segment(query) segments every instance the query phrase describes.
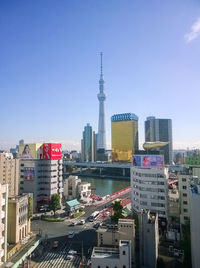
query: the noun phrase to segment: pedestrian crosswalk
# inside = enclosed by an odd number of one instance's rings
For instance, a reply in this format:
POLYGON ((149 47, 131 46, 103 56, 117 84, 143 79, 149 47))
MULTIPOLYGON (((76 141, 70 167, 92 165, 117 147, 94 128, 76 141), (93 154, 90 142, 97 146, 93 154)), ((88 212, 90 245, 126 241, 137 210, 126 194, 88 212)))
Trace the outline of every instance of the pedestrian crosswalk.
POLYGON ((69 241, 68 242, 67 242, 60 247, 60 249, 53 250, 53 249, 49 251, 46 253, 44 253, 38 261, 39 264, 38 264, 37 268, 48 268, 52 267, 61 268, 78 268, 81 260, 81 256, 77 255, 72 256, 70 260, 67 260, 68 253, 71 247, 71 245, 69 241))

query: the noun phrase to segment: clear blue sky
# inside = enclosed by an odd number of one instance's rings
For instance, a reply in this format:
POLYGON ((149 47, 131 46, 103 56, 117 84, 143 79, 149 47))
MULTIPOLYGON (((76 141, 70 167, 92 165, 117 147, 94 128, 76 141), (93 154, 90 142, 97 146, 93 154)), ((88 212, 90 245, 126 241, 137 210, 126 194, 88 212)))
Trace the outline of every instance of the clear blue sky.
POLYGON ((0 0, 0 7, 0 137, 0 149, 8 147, 17 143, 19 139, 24 138, 26 142, 45 141, 62 141, 65 147, 70 149, 79 148, 82 131, 86 123, 90 123, 96 132, 98 124, 98 102, 97 98, 100 67, 99 51, 104 51, 103 66, 106 96, 106 123, 108 148, 112 142, 110 136, 111 130, 110 117, 116 113, 133 112, 139 116, 139 132, 140 142, 144 141, 144 121, 149 114, 162 118, 171 118, 173 123, 173 130, 174 148, 200 146, 200 15, 200 0, 170 0, 166 1, 154 0, 62 0, 36 0, 32 1, 22 0, 16 1, 0 0))

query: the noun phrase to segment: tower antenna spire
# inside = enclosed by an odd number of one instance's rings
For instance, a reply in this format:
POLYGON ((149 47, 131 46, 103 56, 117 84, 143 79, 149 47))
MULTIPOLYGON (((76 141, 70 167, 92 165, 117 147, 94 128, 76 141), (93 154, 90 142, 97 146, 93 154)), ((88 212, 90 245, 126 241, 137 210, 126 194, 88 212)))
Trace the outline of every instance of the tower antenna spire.
POLYGON ((103 52, 100 53, 101 61, 101 75, 103 75, 103 67, 102 63, 103 57, 103 52))

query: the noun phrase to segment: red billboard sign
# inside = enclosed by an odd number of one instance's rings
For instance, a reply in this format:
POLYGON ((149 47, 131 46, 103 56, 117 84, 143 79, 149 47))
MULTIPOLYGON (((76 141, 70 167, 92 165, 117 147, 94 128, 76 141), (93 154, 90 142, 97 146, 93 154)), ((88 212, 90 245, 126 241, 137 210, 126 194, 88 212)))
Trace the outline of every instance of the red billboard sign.
POLYGON ((62 147, 60 143, 44 143, 43 146, 43 159, 61 159, 62 157, 62 147))

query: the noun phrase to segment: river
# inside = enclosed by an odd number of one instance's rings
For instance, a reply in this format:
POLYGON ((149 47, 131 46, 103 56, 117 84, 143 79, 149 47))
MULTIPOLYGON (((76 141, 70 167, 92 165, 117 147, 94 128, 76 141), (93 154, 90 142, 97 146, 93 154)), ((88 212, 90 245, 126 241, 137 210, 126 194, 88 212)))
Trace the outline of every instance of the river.
POLYGON ((91 187, 92 189, 95 188, 95 194, 96 194, 102 197, 103 196, 114 193, 131 185, 129 180, 117 179, 112 179, 108 177, 107 178, 93 177, 84 177, 80 176, 81 180, 87 182, 91 183, 91 187))

